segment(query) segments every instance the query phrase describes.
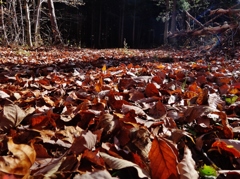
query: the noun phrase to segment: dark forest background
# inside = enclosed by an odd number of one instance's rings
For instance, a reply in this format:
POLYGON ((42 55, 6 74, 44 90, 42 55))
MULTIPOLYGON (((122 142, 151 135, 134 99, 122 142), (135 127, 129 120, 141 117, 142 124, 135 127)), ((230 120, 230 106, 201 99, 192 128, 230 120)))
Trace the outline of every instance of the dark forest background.
MULTIPOLYGON (((99 48, 106 48, 123 47, 125 41, 130 48, 150 48, 160 46, 163 42, 163 25, 162 21, 157 21, 156 19, 159 13, 159 8, 154 2, 147 0, 126 0, 125 2, 108 0, 92 0, 85 3, 85 5, 76 7, 67 6, 62 3, 55 3, 56 14, 60 31, 65 42, 74 45, 78 45, 82 47, 99 48)), ((43 28, 49 26, 49 22, 41 27, 43 28)), ((43 25, 47 21, 42 21, 43 25)))
MULTIPOLYGON (((219 8, 227 9, 234 5, 238 8, 239 2, 236 0, 13 0, 11 1, 0 1, 1 14, 0 29, 1 33, 0 42, 2 45, 7 44, 27 45, 31 47, 41 45, 52 45, 54 41, 62 42, 66 45, 87 48, 154 48, 170 42, 167 38, 169 34, 199 28, 199 24, 195 22, 197 20, 203 24, 214 16, 209 16, 209 11, 219 8), (187 17, 186 13, 191 14, 196 20, 187 17)), ((215 22, 220 26, 227 22, 234 22, 233 18, 230 20, 228 15, 221 15, 206 26, 213 26, 215 22)), ((183 41, 189 37, 184 36, 176 40, 181 46, 183 41)))

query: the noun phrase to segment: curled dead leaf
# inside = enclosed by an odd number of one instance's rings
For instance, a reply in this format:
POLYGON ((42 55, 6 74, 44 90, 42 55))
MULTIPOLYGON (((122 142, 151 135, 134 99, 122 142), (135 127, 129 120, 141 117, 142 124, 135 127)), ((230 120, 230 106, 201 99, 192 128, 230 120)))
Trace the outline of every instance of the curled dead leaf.
POLYGON ((14 155, 12 156, 1 156, 0 159, 0 171, 9 174, 20 175, 25 177, 29 175, 30 169, 33 164, 35 161, 36 157, 36 153, 33 147, 25 144, 16 144, 14 143, 12 138, 9 138, 9 140, 7 144, 8 146, 9 151, 14 155))

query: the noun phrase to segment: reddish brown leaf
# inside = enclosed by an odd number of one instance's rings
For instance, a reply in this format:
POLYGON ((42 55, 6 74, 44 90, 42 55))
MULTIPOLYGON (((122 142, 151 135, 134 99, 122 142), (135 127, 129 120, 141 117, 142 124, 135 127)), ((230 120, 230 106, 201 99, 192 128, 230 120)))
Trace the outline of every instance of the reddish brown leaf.
POLYGON ((151 170, 151 175, 152 179, 160 179, 158 178, 164 179, 175 178, 179 178, 177 167, 178 161, 177 163, 177 158, 173 150, 163 139, 159 139, 155 137, 152 143, 152 145, 151 149, 149 153, 150 164, 151 170))
POLYGON ((145 93, 147 97, 158 96, 159 96, 159 92, 155 85, 152 83, 148 83, 145 90, 145 93))
POLYGON ((239 158, 240 158, 240 151, 234 148, 235 147, 231 145, 227 145, 224 141, 218 140, 216 141, 212 144, 213 149, 214 148, 217 148, 221 154, 221 150, 231 153, 234 157, 239 158))

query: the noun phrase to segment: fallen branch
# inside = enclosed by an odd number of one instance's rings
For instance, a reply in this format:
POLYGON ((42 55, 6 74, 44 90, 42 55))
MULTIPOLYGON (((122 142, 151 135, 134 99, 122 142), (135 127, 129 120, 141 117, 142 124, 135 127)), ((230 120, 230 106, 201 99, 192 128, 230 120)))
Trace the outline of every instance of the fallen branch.
POLYGON ((173 34, 170 35, 169 38, 172 38, 180 36, 184 36, 188 35, 193 36, 210 35, 222 33, 230 29, 231 29, 231 30, 236 28, 239 26, 236 24, 224 24, 224 25, 213 27, 205 27, 199 30, 186 31, 180 32, 173 34))

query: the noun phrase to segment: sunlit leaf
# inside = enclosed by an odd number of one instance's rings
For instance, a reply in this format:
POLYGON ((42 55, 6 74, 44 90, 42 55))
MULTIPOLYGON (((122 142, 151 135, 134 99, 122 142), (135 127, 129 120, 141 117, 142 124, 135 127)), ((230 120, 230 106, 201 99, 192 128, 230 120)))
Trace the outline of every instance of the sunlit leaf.
POLYGON ((235 103, 238 98, 238 96, 234 95, 235 96, 225 98, 225 100, 228 104, 232 104, 235 103))
POLYGON ((1 99, 5 98, 9 98, 10 96, 6 93, 5 92, 0 90, 0 98, 3 98, 1 99))
POLYGON ((9 138, 8 144, 8 150, 14 155, 12 156, 1 156, 0 159, 0 171, 5 173, 19 175, 24 176, 28 176, 30 171, 31 166, 32 166, 35 161, 36 157, 36 153, 33 147, 30 146, 25 144, 15 144, 12 139, 13 138, 9 138))
POLYGON ((149 153, 150 164, 151 170, 151 178, 156 179, 160 178, 163 179, 167 179, 172 177, 175 178, 179 178, 179 176, 177 168, 178 160, 173 150, 164 140, 160 139, 158 139, 155 137, 152 143, 152 145, 151 149, 149 153))
POLYGON ((180 163, 178 165, 179 172, 180 174, 180 178, 183 179, 197 179, 199 178, 199 174, 198 173, 195 169, 195 161, 193 160, 191 150, 189 148, 185 147, 184 150, 184 157, 180 163))
POLYGON ((104 64, 102 68, 102 72, 105 74, 107 69, 106 64, 104 64))
POLYGON ((225 141, 218 140, 216 141, 212 144, 212 148, 216 148, 217 149, 221 152, 221 150, 228 152, 232 154, 233 154, 234 157, 239 158, 240 158, 240 151, 235 148, 234 147, 233 145, 229 145, 224 142, 225 141))
POLYGON ((199 172, 200 176, 204 177, 211 176, 215 176, 216 178, 217 174, 216 169, 211 166, 204 164, 204 167, 203 165, 200 169, 199 167, 199 172))

